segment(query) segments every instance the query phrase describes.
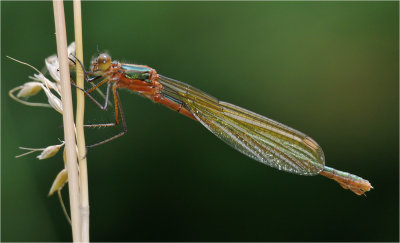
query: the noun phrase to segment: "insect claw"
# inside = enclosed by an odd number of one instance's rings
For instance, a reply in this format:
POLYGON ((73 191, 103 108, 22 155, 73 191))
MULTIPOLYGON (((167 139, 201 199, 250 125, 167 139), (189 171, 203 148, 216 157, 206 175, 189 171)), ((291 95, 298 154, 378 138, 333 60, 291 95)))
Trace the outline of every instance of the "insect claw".
MULTIPOLYGON (((68 59, 76 65, 76 60, 75 62, 72 58, 68 57, 68 59)), ((72 55, 73 57, 73 54, 69 54, 72 55)), ((74 57, 76 58, 75 55, 74 57)))
MULTIPOLYGON (((85 77, 86 82, 89 78, 88 79, 88 74, 84 67, 82 63, 75 55, 71 54, 69 54, 75 58, 75 60, 77 60, 80 65, 82 70, 83 70, 85 77)), ((76 62, 69 57, 69 61, 70 59, 76 66, 76 62)))

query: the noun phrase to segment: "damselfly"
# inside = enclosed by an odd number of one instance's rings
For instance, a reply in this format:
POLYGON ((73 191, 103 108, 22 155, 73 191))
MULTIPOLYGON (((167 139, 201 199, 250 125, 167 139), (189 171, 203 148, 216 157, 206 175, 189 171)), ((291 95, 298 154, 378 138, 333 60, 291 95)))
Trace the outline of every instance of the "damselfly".
POLYGON ((158 74, 155 69, 144 65, 127 64, 116 61, 112 61, 110 55, 102 53, 92 61, 90 71, 85 74, 94 76, 86 79, 89 83, 99 79, 99 83, 84 92, 91 99, 103 110, 107 109, 110 88, 113 92, 115 111, 115 123, 86 125, 88 127, 114 126, 120 124, 119 117, 121 117, 123 131, 115 136, 98 143, 91 145, 91 147, 103 144, 121 136, 127 132, 127 127, 118 91, 119 88, 126 88, 136 92, 143 96, 168 107, 194 120, 199 122, 220 139, 240 152, 255 160, 277 169, 300 175, 315 175, 319 174, 335 180, 345 189, 349 189, 358 195, 362 195, 372 188, 371 184, 363 178, 325 166, 324 154, 320 146, 310 137, 292 128, 250 111, 226 102, 221 101, 204 92, 184 83, 158 74), (107 84, 105 104, 103 106, 89 94, 103 84, 107 84))

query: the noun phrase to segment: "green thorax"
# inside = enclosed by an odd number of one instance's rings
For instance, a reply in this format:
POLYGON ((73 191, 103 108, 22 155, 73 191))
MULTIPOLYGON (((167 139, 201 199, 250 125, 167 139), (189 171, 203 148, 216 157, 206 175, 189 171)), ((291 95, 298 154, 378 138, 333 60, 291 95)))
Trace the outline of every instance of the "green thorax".
POLYGON ((125 64, 121 66, 121 67, 124 72, 125 77, 129 79, 140 80, 150 83, 151 83, 150 77, 150 73, 151 69, 148 67, 135 65, 129 64, 125 64))

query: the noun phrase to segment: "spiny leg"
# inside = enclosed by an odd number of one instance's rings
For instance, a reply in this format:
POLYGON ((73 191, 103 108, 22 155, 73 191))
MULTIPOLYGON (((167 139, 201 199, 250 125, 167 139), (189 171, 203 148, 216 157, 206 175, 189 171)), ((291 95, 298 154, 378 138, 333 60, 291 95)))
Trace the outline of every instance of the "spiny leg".
POLYGON ((83 71, 85 76, 85 80, 86 80, 90 79, 88 78, 89 72, 86 71, 82 63, 75 55, 71 54, 69 54, 75 58, 76 59, 75 60, 73 60, 72 58, 68 57, 69 60, 74 63, 75 66, 76 64, 76 62, 75 61, 76 60, 78 61, 81 67, 82 71, 83 71))
POLYGON ((72 78, 71 79, 71 84, 83 92, 84 92, 85 96, 89 97, 100 109, 105 110, 107 109, 108 104, 109 92, 111 85, 111 83, 108 83, 107 88, 105 102, 104 106, 101 105, 100 102, 95 99, 90 93, 106 82, 109 81, 110 78, 106 78, 95 86, 89 90, 87 91, 81 88, 76 85, 72 78))
MULTIPOLYGON (((100 75, 90 78, 87 76, 92 75, 94 75, 94 73, 86 71, 81 61, 76 57, 72 54, 69 55, 72 55, 75 59, 76 60, 77 60, 80 65, 82 70, 83 70, 85 76, 85 80, 89 83, 90 83, 98 79, 104 77, 100 75)), ((68 59, 76 65, 76 62, 71 58, 68 59)))
MULTIPOLYGON (((104 144, 124 135, 127 131, 127 127, 125 118, 120 99, 117 89, 118 88, 117 84, 114 84, 113 89, 114 100, 115 106, 115 123, 108 124, 108 126, 115 126, 119 124, 119 120, 118 109, 120 112, 121 116, 121 120, 123 128, 123 131, 109 138, 97 143, 87 146, 89 148, 104 144)), ((98 126, 96 125, 86 125, 93 127, 98 126)), ((105 125, 107 124, 103 124, 103 126, 105 125)))
MULTIPOLYGON (((92 96, 86 91, 76 86, 76 85, 72 80, 72 83, 75 87, 79 89, 85 93, 85 96, 89 97, 100 109, 105 110, 106 110, 108 106, 109 90, 110 92, 111 83, 108 83, 107 88, 106 97, 104 106, 103 106, 92 96)), ((106 127, 115 126, 115 124, 113 123, 103 123, 101 124, 96 124, 82 125, 85 127, 89 127, 93 128, 98 127, 106 127)))

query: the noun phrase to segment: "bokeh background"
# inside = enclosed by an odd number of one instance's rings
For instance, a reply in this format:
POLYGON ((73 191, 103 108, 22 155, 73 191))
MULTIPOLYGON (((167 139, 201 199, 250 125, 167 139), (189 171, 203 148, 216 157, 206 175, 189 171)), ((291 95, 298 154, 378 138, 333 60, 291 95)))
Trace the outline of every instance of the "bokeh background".
MULTIPOLYGON (((399 241, 399 23, 399 2, 96 2, 83 2, 84 51, 86 67, 97 49, 106 50, 116 59, 132 63, 149 65, 162 74, 188 83, 221 99, 246 108, 293 127, 313 137, 324 149, 327 165, 369 179, 375 189, 361 197, 341 188, 338 184, 321 176, 307 177, 281 172, 245 157, 220 141, 199 124, 127 91, 120 92, 128 124, 129 133, 117 140, 93 149, 88 152, 91 216, 91 240, 96 241, 399 241)), ((16 159, 20 146, 39 148, 58 143, 63 137, 61 115, 50 109, 28 107, 10 100, 7 91, 26 82, 33 71, 6 58, 7 54, 40 68, 44 67, 44 58, 56 52, 54 24, 51 2, 1 2, 1 241, 71 241, 71 233, 56 196, 48 198, 47 193, 56 175, 63 167, 61 153, 49 160, 39 161, 32 155, 16 159)), ((112 109, 103 113, 88 101, 86 119, 88 124, 114 121, 112 109)), ((87 129, 87 144, 107 138, 118 130, 109 129, 87 129)), ((72 2, 65 4, 69 41, 73 41, 72 2)), ((68 196, 66 188, 63 193, 67 202, 68 196)))

